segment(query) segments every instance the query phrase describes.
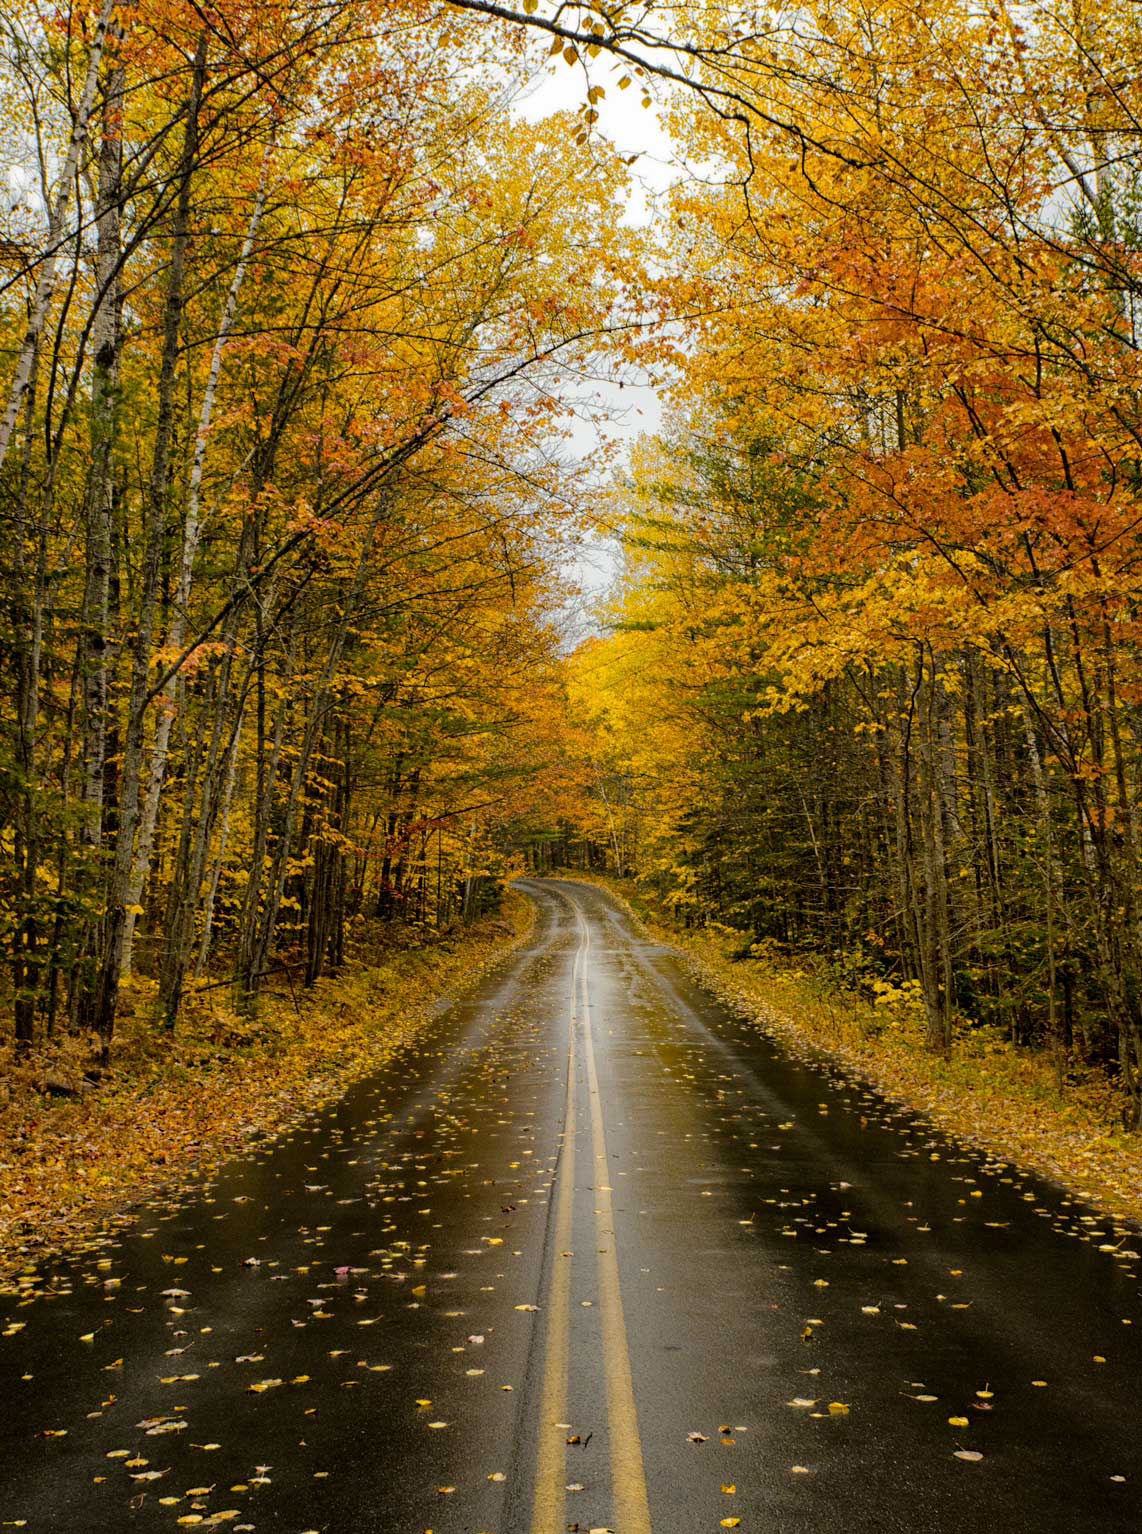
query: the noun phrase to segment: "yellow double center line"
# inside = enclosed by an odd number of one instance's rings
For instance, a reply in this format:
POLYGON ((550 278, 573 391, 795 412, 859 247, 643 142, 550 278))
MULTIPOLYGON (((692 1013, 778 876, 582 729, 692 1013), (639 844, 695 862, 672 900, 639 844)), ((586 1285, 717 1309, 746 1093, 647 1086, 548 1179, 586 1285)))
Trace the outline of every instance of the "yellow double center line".
POLYGON ((575 1071, 575 1034, 580 956, 577 951, 572 978, 571 1003, 563 1143, 559 1162, 554 1245, 547 1308, 547 1323, 532 1525, 532 1534, 563 1534, 565 1519, 565 1420, 568 1395, 571 1267, 576 1143, 575 1071))
POLYGON ((587 1080, 594 1166, 597 1270, 615 1517, 619 1534, 651 1534, 648 1498, 620 1285, 604 1124, 592 1034, 587 976, 591 932, 580 908, 575 904, 579 938, 572 975, 565 1125, 555 1216, 555 1248, 549 1297, 532 1534, 562 1534, 565 1526, 566 1427, 569 1369, 571 1245, 573 1218, 576 1128, 576 1035, 581 1035, 587 1080))

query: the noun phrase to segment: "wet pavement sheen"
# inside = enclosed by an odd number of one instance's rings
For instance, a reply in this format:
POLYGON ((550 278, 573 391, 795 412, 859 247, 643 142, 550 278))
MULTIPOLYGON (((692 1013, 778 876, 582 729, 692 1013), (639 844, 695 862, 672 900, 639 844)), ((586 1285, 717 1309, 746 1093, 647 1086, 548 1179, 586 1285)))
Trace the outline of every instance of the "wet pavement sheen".
POLYGON ((0 1529, 96 1531, 218 1528, 349 1534, 523 1534, 837 1531, 1136 1531, 1142 1529, 1142 1319, 1139 1241, 1047 1184, 967 1150, 815 1057, 797 1058, 695 983, 670 951, 646 939, 607 895, 585 885, 525 882, 540 911, 533 940, 346 1098, 229 1166, 178 1207, 147 1207, 134 1223, 0 1298, 0 1529))

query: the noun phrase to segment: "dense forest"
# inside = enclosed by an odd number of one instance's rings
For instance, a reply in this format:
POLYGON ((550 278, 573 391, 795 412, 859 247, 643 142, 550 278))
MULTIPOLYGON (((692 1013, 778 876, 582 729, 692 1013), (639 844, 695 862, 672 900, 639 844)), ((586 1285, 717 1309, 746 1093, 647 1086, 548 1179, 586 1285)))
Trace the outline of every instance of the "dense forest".
POLYGON ((516 859, 586 862, 642 878, 689 921, 723 921, 752 941, 824 953, 851 984, 915 992, 937 1051, 963 1019, 1110 1069, 1142 1117, 1142 732, 1138 572, 1142 546, 1142 160, 1142 18, 1127 0, 970 4, 899 0, 776 7, 389 1, 44 8, 29 0, 5 12, 0 63, 8 183, 0 227, 0 499, 5 695, 0 740, 1 919, 14 1044, 88 1032, 109 1049, 123 976, 140 972, 172 1028, 189 986, 226 979, 246 1004, 283 964, 312 982, 358 935, 396 921, 446 928, 516 859), (584 379, 610 370, 665 379, 669 414, 605 489, 566 450, 584 379), (629 165, 600 130, 604 97, 662 110, 678 153, 677 179, 646 230, 623 223, 629 165), (591 640, 572 651, 561 623, 576 540, 601 529, 616 538, 621 568, 591 640), (573 70, 581 106, 532 125, 510 105, 537 69, 573 70))
POLYGON ((1142 1108, 1139 582, 1142 547, 1142 405, 1138 326, 1142 193, 1138 122, 1142 33, 1136 7, 1069 3, 1057 6, 834 5, 791 11, 722 54, 698 32, 709 96, 681 100, 673 131, 696 161, 732 167, 718 190, 705 179, 680 182, 671 202, 672 291, 692 318, 674 359, 676 408, 667 431, 642 444, 611 502, 625 557, 620 587, 604 615, 610 633, 573 662, 574 717, 591 737, 583 781, 594 803, 588 833, 614 868, 636 871, 689 920, 718 919, 757 939, 828 954, 842 979, 876 995, 911 987, 923 1005, 930 1045, 947 1050, 956 1019, 996 1024, 1009 1040, 1054 1048, 1061 1077, 1071 1059, 1108 1062, 1126 1093, 1135 1126, 1142 1108))
POLYGON ((3 100, 10 195, 0 251, 5 410, 0 434, 5 707, 0 764, 4 930, 15 1041, 24 1045, 63 1029, 111 1040, 121 979, 134 969, 157 982, 159 1010, 173 1027, 187 983, 212 971, 251 998, 268 973, 288 962, 309 981, 342 959, 347 930, 369 920, 445 925, 477 904, 489 857, 489 807, 502 814, 523 774, 523 739, 556 682, 556 565, 580 521, 576 486, 561 459, 560 371, 588 367, 605 334, 622 326, 623 285, 605 293, 597 276, 619 258, 620 160, 603 145, 569 146, 567 124, 501 126, 524 77, 507 35, 408 5, 114 6, 100 10, 15 7, 3 21, 3 100))

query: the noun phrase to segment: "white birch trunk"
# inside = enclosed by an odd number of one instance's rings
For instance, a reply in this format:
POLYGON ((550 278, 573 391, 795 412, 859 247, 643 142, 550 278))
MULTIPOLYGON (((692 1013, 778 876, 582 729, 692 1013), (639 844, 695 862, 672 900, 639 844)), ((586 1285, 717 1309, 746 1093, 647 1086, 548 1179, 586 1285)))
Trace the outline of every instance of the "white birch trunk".
POLYGON ((115 7, 115 0, 104 0, 96 28, 87 70, 55 202, 49 216, 48 237, 27 327, 0 427, 0 467, 4 462, 33 374, 35 356, 55 287, 58 257, 63 244, 62 233, 81 152, 86 141, 106 39, 115 7))
MULTIPOLYGON (((210 367, 199 415, 191 469, 175 603, 166 643, 171 650, 179 651, 185 639, 194 565, 201 534, 201 488, 207 446, 226 342, 232 327, 251 254, 265 204, 267 180, 273 141, 265 149, 256 199, 214 343, 210 367)), ((122 974, 130 974, 133 960, 133 938, 143 888, 150 868, 174 713, 177 678, 171 677, 163 691, 152 750, 150 772, 129 889, 123 953, 122 974)))

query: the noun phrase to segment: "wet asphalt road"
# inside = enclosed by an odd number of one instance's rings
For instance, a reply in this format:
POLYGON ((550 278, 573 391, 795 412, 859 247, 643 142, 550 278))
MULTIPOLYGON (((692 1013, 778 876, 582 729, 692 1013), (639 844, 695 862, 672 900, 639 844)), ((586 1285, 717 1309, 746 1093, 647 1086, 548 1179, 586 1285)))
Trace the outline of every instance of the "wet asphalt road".
POLYGON ((819 1062, 794 1058, 692 982, 670 952, 645 940, 602 892, 551 881, 524 886, 540 906, 534 941, 346 1099, 228 1168, 179 1208, 153 1208, 73 1262, 44 1269, 0 1300, 0 1529, 95 1531, 224 1528, 343 1534, 517 1534, 837 1531, 1136 1531, 1142 1529, 1142 1303, 1138 1241, 1044 1184, 967 1152, 819 1062))

